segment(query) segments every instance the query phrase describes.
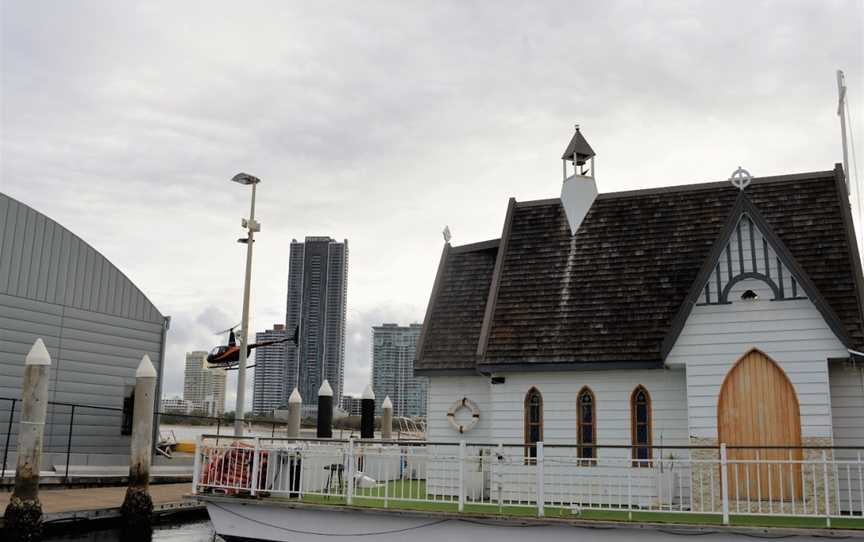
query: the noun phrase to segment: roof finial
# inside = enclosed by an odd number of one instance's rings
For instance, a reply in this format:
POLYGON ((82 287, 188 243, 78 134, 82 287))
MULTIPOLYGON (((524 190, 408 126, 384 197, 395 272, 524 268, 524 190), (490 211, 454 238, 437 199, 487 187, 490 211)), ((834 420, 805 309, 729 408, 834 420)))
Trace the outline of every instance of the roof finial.
POLYGON ((450 230, 449 225, 445 225, 444 229, 442 230, 442 234, 446 243, 449 243, 452 237, 451 231, 450 230))
POLYGON ((731 183, 741 191, 743 191, 752 181, 752 177, 750 173, 746 170, 739 166, 732 174, 729 180, 731 183))

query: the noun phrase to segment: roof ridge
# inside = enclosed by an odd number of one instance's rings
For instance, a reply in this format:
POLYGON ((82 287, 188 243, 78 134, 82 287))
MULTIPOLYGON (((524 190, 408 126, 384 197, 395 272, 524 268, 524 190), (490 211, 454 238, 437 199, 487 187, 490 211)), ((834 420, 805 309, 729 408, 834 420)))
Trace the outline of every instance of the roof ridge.
POLYGON ((450 252, 456 254, 494 248, 498 247, 500 242, 500 238, 490 239, 490 240, 475 242, 457 246, 451 246, 450 252))
MULTIPOLYGON (((722 180, 656 187, 652 187, 599 193, 596 199, 607 199, 640 195, 669 193, 674 192, 708 190, 727 187, 734 189, 728 180, 722 180)), ((751 184, 760 185, 782 182, 834 178, 836 170, 817 171, 761 177, 754 177, 751 184)), ((516 206, 521 208, 556 204, 560 203, 560 197, 553 197, 533 200, 517 201, 516 206)))
MULTIPOLYGON (((655 193, 677 192, 684 191, 695 191, 729 187, 735 189, 727 180, 723 180, 658 187, 645 188, 601 193, 596 196, 600 199, 655 193)), ((823 171, 817 171, 752 178, 751 185, 759 185, 800 180, 812 180, 830 178, 834 177, 834 170, 827 170, 823 171)))

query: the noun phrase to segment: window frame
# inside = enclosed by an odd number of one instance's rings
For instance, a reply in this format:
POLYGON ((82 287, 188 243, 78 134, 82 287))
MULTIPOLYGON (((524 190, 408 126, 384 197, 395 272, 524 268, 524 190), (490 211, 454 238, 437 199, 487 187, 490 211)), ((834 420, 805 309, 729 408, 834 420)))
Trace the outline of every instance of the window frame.
POLYGON ((524 421, 523 428, 524 455, 525 463, 531 465, 536 464, 536 442, 543 442, 544 419, 543 406, 543 398, 542 394, 537 387, 532 386, 525 395, 523 407, 523 417, 524 421), (539 401, 538 407, 539 409, 539 419, 536 425, 538 426, 538 440, 534 441, 530 441, 530 433, 533 425, 530 420, 530 415, 531 399, 536 395, 539 401))
POLYGON ((653 455, 653 426, 652 403, 651 396, 647 389, 641 384, 635 387, 631 394, 630 399, 631 427, 631 452, 632 466, 639 468, 648 468, 652 467, 653 455), (646 420, 644 424, 646 428, 646 442, 642 443, 637 442, 638 427, 644 422, 637 422, 637 405, 636 398, 640 391, 644 393, 646 410, 646 420), (648 459, 638 459, 638 449, 647 448, 648 459))
POLYGON ((597 405, 596 396, 593 391, 589 386, 583 386, 577 394, 577 406, 576 410, 577 422, 577 456, 580 460, 580 465, 591 466, 597 464, 597 405), (592 412, 591 415, 591 421, 588 425, 583 421, 582 404, 582 398, 586 393, 591 399, 592 412), (587 447, 591 449, 592 453, 591 457, 584 457, 585 449, 583 439, 583 426, 590 425, 592 429, 592 440, 587 447))

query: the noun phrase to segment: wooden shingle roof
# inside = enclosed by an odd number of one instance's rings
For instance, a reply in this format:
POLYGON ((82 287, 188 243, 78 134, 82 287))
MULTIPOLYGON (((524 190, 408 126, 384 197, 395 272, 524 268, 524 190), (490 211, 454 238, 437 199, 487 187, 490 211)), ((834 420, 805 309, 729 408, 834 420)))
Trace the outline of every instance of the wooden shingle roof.
POLYGON ((426 317, 420 343, 417 350, 423 361, 422 365, 427 372, 468 370, 473 372, 475 365, 475 357, 491 281, 498 251, 498 240, 458 247, 445 247, 426 317))
MULTIPOLYGON (((512 203, 501 242, 493 248, 456 247, 444 257, 433 294, 415 367, 420 375, 431 370, 504 370, 529 364, 539 369, 573 365, 659 366, 693 303, 688 298, 699 275, 740 200, 738 190, 726 182, 600 194, 574 237, 570 235, 567 219, 559 199, 512 203)), ((829 313, 836 316, 841 339, 851 348, 860 349, 864 343, 864 323, 861 306, 861 272, 841 169, 830 171, 757 179, 746 189, 745 196, 817 290, 829 313)))

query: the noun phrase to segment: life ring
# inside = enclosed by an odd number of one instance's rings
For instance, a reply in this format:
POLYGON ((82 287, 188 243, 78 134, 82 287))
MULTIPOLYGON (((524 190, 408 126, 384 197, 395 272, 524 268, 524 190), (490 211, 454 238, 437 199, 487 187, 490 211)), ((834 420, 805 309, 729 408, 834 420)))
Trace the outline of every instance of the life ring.
POLYGON ((464 396, 462 399, 456 401, 450 408, 447 413, 448 420, 452 427, 461 434, 469 431, 474 428, 479 421, 480 415, 480 411, 476 403, 464 396), (467 424, 463 425, 459 424, 456 420, 456 413, 463 408, 467 408, 471 412, 472 418, 467 424))

